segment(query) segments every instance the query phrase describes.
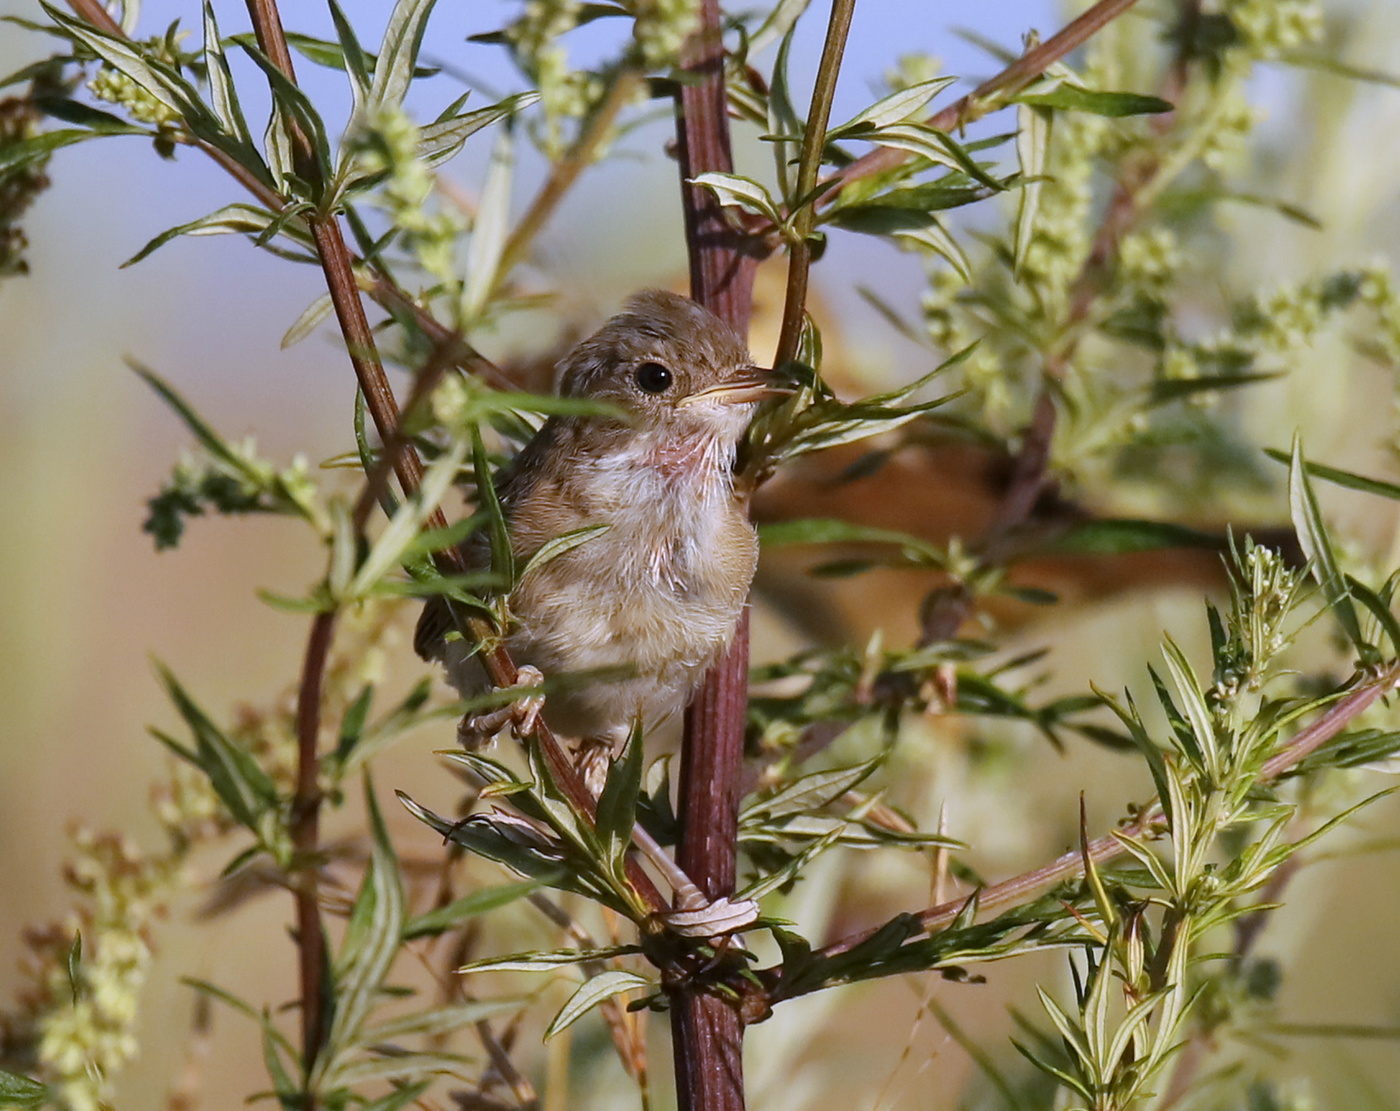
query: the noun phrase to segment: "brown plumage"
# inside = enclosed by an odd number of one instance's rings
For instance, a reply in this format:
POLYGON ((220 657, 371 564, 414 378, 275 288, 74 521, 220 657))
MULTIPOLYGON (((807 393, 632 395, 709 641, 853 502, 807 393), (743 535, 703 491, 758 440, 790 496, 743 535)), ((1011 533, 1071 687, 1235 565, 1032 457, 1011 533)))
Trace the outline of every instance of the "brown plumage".
MULTIPOLYGON (((611 668, 618 677, 550 693, 543 714, 551 727, 569 736, 617 740, 639 719, 648 727, 685 704, 708 668, 729 644, 755 569, 758 541, 731 478, 735 449, 759 398, 775 392, 757 372, 739 335, 706 309, 674 294, 652 290, 637 294, 593 336, 579 344, 561 363, 561 394, 608 402, 628 417, 558 416, 549 419, 497 481, 514 555, 522 563, 554 537, 586 526, 604 524, 609 528, 522 577, 508 601, 515 622, 505 642, 516 664, 535 666, 547 676, 611 668)), ((443 639, 449 624, 444 604, 432 601, 420 619, 415 645, 421 656, 445 662, 452 683, 468 695, 485 689, 486 678, 462 641, 443 639)), ((465 549, 469 562, 478 567, 488 562, 481 540, 465 549)))

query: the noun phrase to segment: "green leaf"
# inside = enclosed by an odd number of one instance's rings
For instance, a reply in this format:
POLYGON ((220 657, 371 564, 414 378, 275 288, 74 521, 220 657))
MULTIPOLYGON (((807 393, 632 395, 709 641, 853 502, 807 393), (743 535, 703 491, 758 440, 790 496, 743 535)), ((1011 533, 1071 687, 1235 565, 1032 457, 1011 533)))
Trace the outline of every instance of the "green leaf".
POLYGON ((816 772, 801 777, 771 796, 751 803, 740 814, 740 826, 762 819, 773 821, 793 815, 806 814, 828 805, 869 777, 884 761, 883 755, 856 765, 816 772))
POLYGON ((278 804, 278 794, 275 784, 250 753, 232 743, 193 700, 169 669, 157 662, 158 675, 168 695, 195 738, 196 746, 193 751, 177 745, 169 745, 174 752, 193 763, 205 773, 216 793, 234 818, 255 833, 260 833, 260 819, 265 812, 278 804))
POLYGON ((303 311, 283 335, 280 346, 285 351, 307 337, 328 317, 333 308, 333 298, 327 293, 319 296, 303 311))
POLYGON ((29 1078, 0 1069, 0 1108, 30 1108, 39 1106, 50 1099, 49 1089, 44 1085, 29 1078))
POLYGON ((634 945, 619 945, 586 949, 564 949, 523 953, 474 961, 456 970, 463 974, 488 971, 552 971, 567 967, 612 959, 641 952, 641 947, 634 945))
POLYGON ((416 1101, 431 1086, 432 1080, 424 1080, 398 1087, 387 1094, 360 1107, 359 1111, 398 1111, 416 1101))
POLYGON ((1279 374, 1246 372, 1240 373, 1201 376, 1192 378, 1158 379, 1147 388, 1146 404, 1154 407, 1186 399, 1205 393, 1211 393, 1234 389, 1279 378, 1279 374))
POLYGON ((520 580, 557 558, 578 547, 613 527, 608 523, 602 523, 571 530, 547 542, 531 557, 519 574, 520 580))
POLYGON ((824 518, 803 518, 766 524, 759 527, 760 542, 766 547, 803 544, 858 543, 879 543, 897 545, 906 551, 914 561, 930 566, 943 566, 946 561, 946 554, 916 536, 896 531, 859 525, 838 519, 824 518))
POLYGON ((479 428, 474 428, 472 434, 473 459, 479 504, 478 512, 485 516, 489 532, 492 571, 507 582, 512 584, 516 581, 514 557, 503 509, 495 488, 489 460, 479 428))
POLYGON ((368 97, 371 83, 369 62, 351 24, 344 14, 337 0, 328 0, 330 10, 340 48, 342 64, 350 84, 354 105, 357 110, 363 108, 368 97))
POLYGON ((5 144, 0 150, 0 173, 4 173, 44 159, 57 149, 106 134, 150 135, 147 131, 139 127, 127 125, 112 125, 101 130, 88 128, 51 130, 29 138, 5 144))
POLYGON ((440 935, 468 919, 514 902, 554 882, 548 877, 540 877, 527 880, 488 887, 471 893, 447 905, 412 918, 405 927, 404 934, 405 940, 440 935))
POLYGON ((368 1044, 376 1044, 413 1036, 437 1036, 450 1033, 464 1026, 503 1014, 518 1012, 531 1002, 527 997, 481 999, 432 1009, 396 1018, 367 1029, 363 1040, 368 1044))
POLYGON ((1169 522, 1129 519, 1087 520, 1071 527, 1067 533, 1052 539, 1039 549, 1045 551, 1091 554, 1117 554, 1175 548, 1202 548, 1219 549, 1221 544, 1218 538, 1191 528, 1169 522))
POLYGON ((1053 114, 1045 109, 1023 104, 1017 107, 1017 130, 1016 147, 1022 183, 1015 226, 1013 260, 1013 273, 1020 274, 1035 233, 1035 220, 1042 192, 1053 122, 1053 114))
MULTIPOLYGON (((1304 466, 1307 474, 1344 487, 1378 495, 1394 500, 1400 501, 1400 484, 1372 478, 1311 461, 1305 461, 1304 466)), ((1292 460, 1289 454, 1275 449, 1265 449, 1265 453, 1271 458, 1284 463, 1288 463, 1292 460)))
POLYGON ((706 189, 714 195, 721 205, 734 206, 765 217, 776 225, 782 224, 783 220, 777 204, 766 187, 751 178, 742 175, 713 172, 697 174, 689 183, 706 189))
POLYGON ((884 127, 906 119, 920 110, 939 92, 957 80, 954 76, 945 76, 918 83, 892 93, 866 108, 846 122, 827 131, 826 143, 839 140, 853 133, 884 127))
POLYGON ((550 1023, 544 1034, 544 1040, 548 1041, 605 1000, 628 992, 641 990, 656 991, 658 985, 635 973, 613 969, 591 978, 578 988, 550 1023))
POLYGON ((387 526, 376 539, 346 590, 348 598, 364 598, 391 571, 403 562, 407 551, 422 530, 424 523, 451 490, 465 460, 467 446, 455 440, 449 449, 429 466, 414 496, 403 502, 387 526))
POLYGON ((509 218, 511 187, 515 165, 515 150, 514 139, 509 128, 502 128, 496 138, 472 229, 466 260, 467 273, 462 293, 462 311, 470 319, 484 314, 493 293, 507 275, 500 272, 509 233, 509 218))
POLYGON ((349 1062, 337 1071, 336 1078, 338 1088, 349 1088, 374 1082, 415 1080, 425 1075, 447 1075, 462 1080, 468 1080, 480 1068, 472 1058, 457 1054, 424 1052, 402 1052, 396 1051, 380 1054, 377 1048, 370 1050, 374 1055, 349 1062))
POLYGON ((339 1075, 348 1065, 348 1055, 358 1048, 364 1023, 375 1005, 402 938, 406 916, 405 898, 398 862, 373 791, 369 775, 365 775, 365 794, 372 835, 370 861, 352 911, 333 981, 335 1005, 324 1053, 318 1057, 311 1090, 323 1090, 337 1084, 339 1075))
POLYGON ((1331 541, 1309 481, 1299 438, 1295 437, 1289 473, 1289 492, 1292 521, 1300 543, 1311 564, 1313 574, 1321 586, 1333 614, 1363 659, 1368 663, 1375 655, 1375 649, 1364 640, 1345 577, 1341 573, 1331 541))
POLYGON ((225 130, 240 143, 252 149, 252 138, 238 99, 237 93, 223 48, 213 7, 211 0, 205 0, 203 10, 204 48, 207 78, 214 113, 225 130))
POLYGON ((734 897, 735 901, 747 900, 758 901, 771 892, 785 886, 798 878, 816 858, 839 843, 845 831, 846 823, 842 822, 789 859, 783 866, 755 880, 734 897))
POLYGON ((756 55, 771 43, 787 36, 810 4, 811 0, 779 0, 750 38, 748 44, 750 56, 756 55))
POLYGON ((265 1011, 261 1011, 239 997, 211 982, 192 977, 181 977, 180 982, 198 992, 233 1009, 258 1023, 277 1046, 289 1055, 296 1056, 291 1042, 282 1034, 270 1020, 265 1011))
POLYGON ((1063 82, 1053 90, 1042 93, 1023 93, 1011 99, 1013 103, 1045 108, 1083 112, 1113 118, 1174 111, 1174 104, 1159 97, 1118 91, 1096 91, 1063 82))
POLYGON ((596 832, 606 851, 608 864, 616 875, 622 876, 625 855, 631 840, 642 783, 644 758, 641 727, 639 722, 634 728, 621 754, 610 764, 603 789, 598 800, 596 818, 596 832))
POLYGON ((288 144, 293 122, 297 125, 310 144, 314 165, 306 167, 294 166, 292 159, 283 156, 283 176, 294 173, 300 178, 306 170, 314 172, 316 179, 305 182, 314 196, 331 173, 331 153, 324 123, 317 109, 304 92, 281 71, 262 51, 251 45, 240 42, 245 52, 263 72, 273 96, 275 107, 272 124, 280 124, 284 134, 279 140, 288 144))
MULTIPOLYGON (((134 255, 120 265, 124 268, 136 264, 170 241, 181 236, 199 236, 225 234, 242 234, 255 237, 267 232, 279 219, 278 214, 254 205, 239 202, 227 205, 209 214, 168 229, 152 239, 134 255)), ((281 230, 288 231, 285 223, 281 230)))
POLYGON ((533 91, 512 95, 493 105, 462 114, 448 117, 423 126, 420 130, 419 156, 435 167, 449 159, 457 153, 471 135, 504 118, 512 117, 539 99, 539 94, 533 91))
POLYGON ((1387 602, 1369 587, 1363 584, 1350 575, 1346 575, 1345 579, 1348 593, 1365 607, 1374 617, 1390 642, 1392 656, 1400 656, 1400 625, 1387 602))
POLYGON ((385 105, 398 106, 402 104, 413 76, 429 16, 436 0, 398 0, 390 16, 376 63, 367 101, 368 108, 372 111, 385 105))

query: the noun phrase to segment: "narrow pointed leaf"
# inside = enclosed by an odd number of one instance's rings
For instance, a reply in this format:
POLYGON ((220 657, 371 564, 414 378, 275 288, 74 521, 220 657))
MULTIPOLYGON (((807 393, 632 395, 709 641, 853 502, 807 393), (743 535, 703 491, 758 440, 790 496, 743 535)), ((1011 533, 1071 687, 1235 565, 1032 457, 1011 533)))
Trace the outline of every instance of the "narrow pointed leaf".
POLYGON ((623 993, 642 990, 654 991, 658 985, 635 973, 614 969, 589 979, 572 995, 551 1022, 544 1034, 544 1040, 549 1040, 575 1022, 590 1010, 606 1000, 623 993))

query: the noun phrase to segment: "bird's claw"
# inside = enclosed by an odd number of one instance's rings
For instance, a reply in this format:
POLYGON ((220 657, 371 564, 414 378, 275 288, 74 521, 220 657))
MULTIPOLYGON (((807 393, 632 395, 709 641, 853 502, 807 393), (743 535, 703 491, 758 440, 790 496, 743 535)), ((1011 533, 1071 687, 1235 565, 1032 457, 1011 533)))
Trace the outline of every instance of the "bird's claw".
MULTIPOLYGON (((459 743, 469 751, 479 750, 489 744, 503 728, 509 726, 516 739, 522 739, 534 733, 545 703, 543 693, 520 697, 499 709, 466 714, 460 721, 457 730, 459 743)), ((506 690, 539 687, 544 679, 542 672, 529 664, 518 667, 515 681, 506 690)))

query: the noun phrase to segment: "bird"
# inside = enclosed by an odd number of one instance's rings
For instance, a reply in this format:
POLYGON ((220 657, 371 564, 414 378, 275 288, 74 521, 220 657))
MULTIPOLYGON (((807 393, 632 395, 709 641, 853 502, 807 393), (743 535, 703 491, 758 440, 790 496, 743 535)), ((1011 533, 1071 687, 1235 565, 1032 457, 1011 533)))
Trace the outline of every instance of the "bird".
MULTIPOLYGON (((508 594, 504 644, 528 684, 581 672, 603 672, 599 680, 553 686, 542 706, 529 704, 525 717, 540 711, 552 731, 615 754, 636 726, 648 731, 684 705, 731 642, 755 572, 759 541, 733 477, 737 446, 760 401, 789 393, 755 365, 744 341, 732 327, 697 302, 665 290, 645 290, 630 297, 619 312, 559 362, 559 394, 604 403, 610 411, 550 416, 494 482, 517 567, 565 533, 598 526, 582 543, 524 572, 508 594)), ((468 638, 449 636, 453 620, 445 598, 433 598, 420 615, 414 642, 419 656, 445 664, 449 681, 467 698, 489 689, 489 682, 468 638)), ((499 714, 465 719, 458 735, 470 746, 481 744, 506 723, 499 714)), ((464 561, 475 570, 490 566, 489 544, 479 528, 462 546, 464 561)))

